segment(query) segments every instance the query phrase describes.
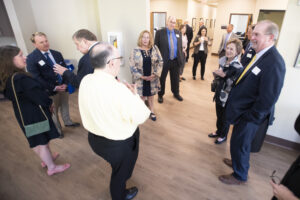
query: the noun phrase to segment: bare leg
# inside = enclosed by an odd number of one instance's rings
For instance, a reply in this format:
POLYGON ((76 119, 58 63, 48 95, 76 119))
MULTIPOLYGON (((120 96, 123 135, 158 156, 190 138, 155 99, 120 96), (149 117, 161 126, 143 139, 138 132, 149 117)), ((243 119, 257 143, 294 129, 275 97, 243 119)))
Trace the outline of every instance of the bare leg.
POLYGON ((154 113, 154 96, 149 96, 148 99, 149 104, 149 108, 151 111, 151 113, 154 113))

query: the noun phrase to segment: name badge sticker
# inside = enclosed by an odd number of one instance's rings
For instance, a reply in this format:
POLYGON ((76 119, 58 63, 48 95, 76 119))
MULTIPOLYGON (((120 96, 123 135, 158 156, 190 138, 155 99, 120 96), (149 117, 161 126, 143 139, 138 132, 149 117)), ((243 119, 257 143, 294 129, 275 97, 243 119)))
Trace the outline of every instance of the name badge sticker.
POLYGON ((253 74, 258 75, 260 73, 261 69, 256 66, 252 69, 252 73, 255 73, 253 74))
POLYGON ((45 64, 46 63, 42 60, 41 60, 38 62, 40 66, 44 66, 45 64))
POLYGON ((247 57, 250 58, 252 57, 252 54, 248 53, 247 52, 247 57))
POLYGON ((176 34, 176 37, 179 38, 179 34, 176 34))

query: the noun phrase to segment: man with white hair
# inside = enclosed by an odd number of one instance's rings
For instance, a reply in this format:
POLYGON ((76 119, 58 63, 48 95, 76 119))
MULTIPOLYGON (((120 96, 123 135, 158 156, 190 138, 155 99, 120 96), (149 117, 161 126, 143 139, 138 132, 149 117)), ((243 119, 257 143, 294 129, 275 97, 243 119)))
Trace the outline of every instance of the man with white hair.
POLYGON ((110 185, 110 191, 112 200, 129 200, 134 198, 139 190, 135 186, 126 190, 126 182, 131 176, 138 156, 139 144, 139 130, 138 125, 144 123, 149 117, 150 111, 141 99, 137 93, 136 85, 131 85, 127 83, 122 83, 115 79, 118 74, 120 67, 120 63, 122 58, 115 47, 107 43, 101 43, 94 46, 90 53, 90 61, 95 73, 86 75, 82 80, 79 89, 79 109, 84 128, 88 131, 88 141, 93 151, 98 155, 110 163, 112 170, 110 185))
POLYGON ((252 47, 255 50, 256 54, 245 68, 237 80, 229 95, 226 107, 226 120, 234 126, 230 143, 231 160, 226 158, 222 161, 227 165, 233 168, 233 173, 228 175, 223 175, 219 177, 220 181, 226 184, 243 184, 247 181, 248 175, 251 144, 254 137, 259 127, 269 116, 273 109, 282 89, 286 69, 284 61, 274 45, 276 40, 278 37, 278 26, 270 21, 266 20, 260 22, 256 25, 251 37, 252 47))
POLYGON ((179 67, 183 65, 184 60, 182 48, 182 37, 181 32, 175 29, 176 22, 176 18, 172 16, 169 16, 167 22, 167 27, 162 29, 158 30, 155 36, 155 44, 159 49, 164 61, 162 73, 160 79, 161 89, 158 93, 158 102, 163 104, 163 96, 165 92, 165 83, 168 72, 170 71, 171 89, 174 97, 179 101, 183 101, 183 99, 179 93, 179 67))
POLYGON ((238 36, 234 33, 232 32, 234 28, 233 24, 228 24, 227 29, 226 28, 227 33, 223 34, 221 42, 219 48, 218 52, 219 56, 220 59, 222 57, 225 56, 226 45, 228 41, 234 38, 238 38, 238 36))

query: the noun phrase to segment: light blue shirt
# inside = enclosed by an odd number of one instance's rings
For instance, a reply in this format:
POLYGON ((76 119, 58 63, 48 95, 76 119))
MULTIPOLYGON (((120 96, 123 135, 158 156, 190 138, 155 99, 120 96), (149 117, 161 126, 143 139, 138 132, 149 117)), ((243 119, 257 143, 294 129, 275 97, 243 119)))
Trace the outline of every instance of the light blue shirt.
POLYGON ((177 58, 177 39, 174 29, 170 32, 170 30, 168 28, 167 30, 168 41, 169 47, 169 60, 171 57, 171 52, 170 37, 170 33, 172 34, 173 43, 174 47, 174 59, 177 58))

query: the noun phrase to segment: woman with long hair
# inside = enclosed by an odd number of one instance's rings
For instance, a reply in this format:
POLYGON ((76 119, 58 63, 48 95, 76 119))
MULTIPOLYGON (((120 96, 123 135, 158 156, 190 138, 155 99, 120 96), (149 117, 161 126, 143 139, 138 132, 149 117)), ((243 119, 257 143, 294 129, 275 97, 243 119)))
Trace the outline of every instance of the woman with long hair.
POLYGON ((140 33, 137 44, 138 44, 138 47, 134 48, 131 53, 130 60, 130 68, 133 78, 133 83, 137 84, 137 89, 138 93, 144 101, 148 100, 148 105, 151 112, 150 116, 151 120, 156 121, 156 116, 154 112, 154 96, 160 88, 160 82, 159 78, 161 74, 163 64, 163 60, 160 53, 158 47, 154 45, 153 40, 152 34, 147 30, 145 30, 140 33))
POLYGON ((52 101, 44 89, 39 83, 39 82, 30 76, 30 74, 25 71, 26 65, 26 58, 18 47, 12 46, 4 46, 0 48, 0 92, 3 92, 4 96, 12 102, 14 113, 19 125, 27 139, 30 147, 40 158, 42 160, 41 165, 43 167, 47 167, 47 174, 50 176, 64 171, 70 167, 70 164, 56 165, 53 161, 60 155, 57 153, 51 153, 49 144, 50 140, 60 137, 59 134, 51 118, 53 107, 52 101), (45 119, 48 119, 50 129, 47 131, 31 136, 26 134, 25 126, 45 121, 45 119))
POLYGON ((186 62, 185 62, 187 55, 187 47, 188 41, 186 33, 186 25, 182 24, 179 29, 180 33, 181 31, 182 37, 182 49, 184 57, 183 58, 182 65, 180 67, 180 81, 183 80, 187 80, 181 75, 183 75, 184 67, 186 62))

